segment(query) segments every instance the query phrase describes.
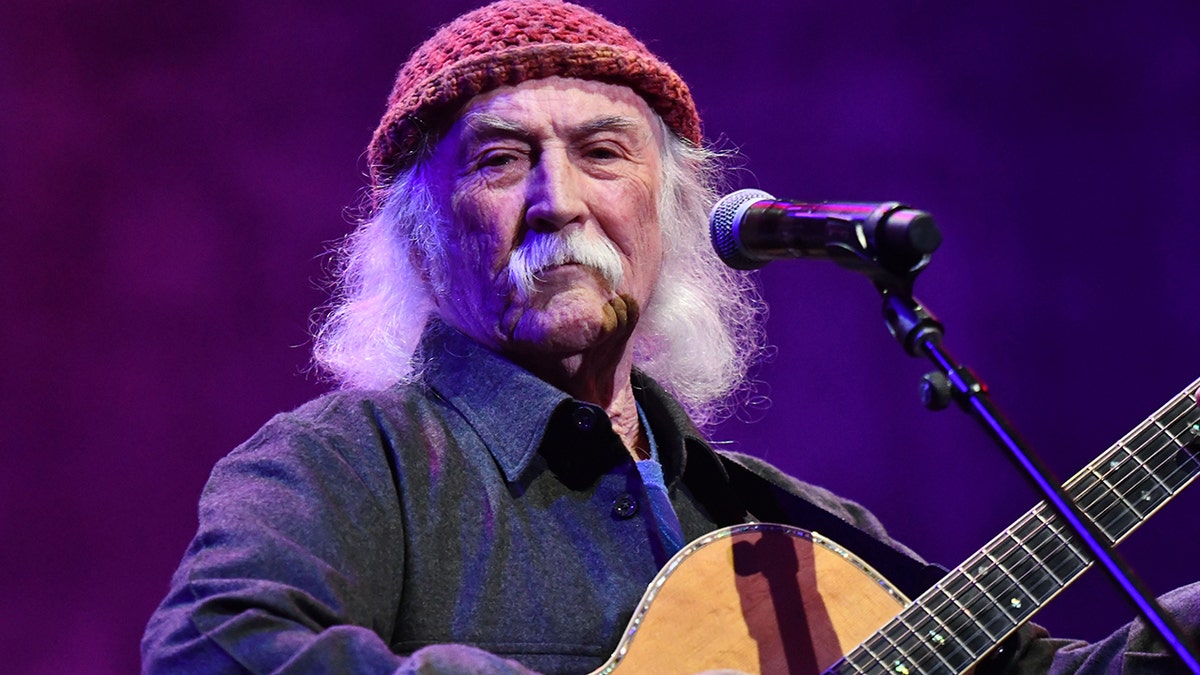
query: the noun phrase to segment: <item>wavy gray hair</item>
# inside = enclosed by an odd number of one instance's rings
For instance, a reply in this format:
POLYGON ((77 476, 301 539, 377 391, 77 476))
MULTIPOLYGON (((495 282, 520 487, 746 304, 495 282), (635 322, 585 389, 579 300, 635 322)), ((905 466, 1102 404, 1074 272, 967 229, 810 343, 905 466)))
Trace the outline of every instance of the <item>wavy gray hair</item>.
MULTIPOLYGON (((709 246, 707 231, 708 213, 724 185, 720 153, 695 147, 677 137, 659 120, 665 135, 662 186, 658 209, 664 248, 663 265, 652 299, 643 312, 633 335, 634 365, 655 379, 680 401, 698 426, 708 426, 726 417, 746 383, 747 370, 763 353, 763 304, 752 279, 723 265, 709 246)), ((422 270, 418 260, 448 261, 445 220, 426 180, 428 152, 374 195, 377 208, 345 239, 335 254, 338 260, 335 296, 314 336, 314 361, 343 387, 382 388, 419 379, 421 370, 413 355, 442 283, 435 263, 422 270)))

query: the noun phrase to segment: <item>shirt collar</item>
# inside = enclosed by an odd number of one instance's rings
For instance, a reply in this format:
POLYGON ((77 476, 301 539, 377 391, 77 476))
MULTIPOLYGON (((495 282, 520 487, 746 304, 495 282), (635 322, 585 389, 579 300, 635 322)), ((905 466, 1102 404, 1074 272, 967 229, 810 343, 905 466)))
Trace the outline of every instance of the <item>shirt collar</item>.
POLYGON ((727 483, 728 476, 721 461, 704 436, 696 427, 681 405, 654 380, 640 371, 635 370, 632 378, 634 393, 656 435, 656 441, 667 487, 672 487, 684 474, 690 462, 703 464, 705 469, 713 471, 727 483))
POLYGON ((555 408, 571 398, 565 393, 437 319, 428 324, 417 355, 423 362, 423 381, 462 414, 491 453, 509 482, 517 480, 536 454, 555 408))

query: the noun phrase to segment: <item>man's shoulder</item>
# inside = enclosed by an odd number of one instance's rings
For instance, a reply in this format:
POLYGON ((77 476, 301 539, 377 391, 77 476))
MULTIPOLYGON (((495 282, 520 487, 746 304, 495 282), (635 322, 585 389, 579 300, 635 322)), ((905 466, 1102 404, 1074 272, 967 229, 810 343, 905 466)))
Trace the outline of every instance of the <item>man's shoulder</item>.
MULTIPOLYGON (((923 564, 922 558, 910 549, 890 537, 881 521, 868 509, 856 501, 839 495, 828 489, 796 478, 782 471, 770 463, 758 457, 730 451, 718 451, 728 468, 735 472, 738 466, 759 481, 767 483, 750 484, 742 483, 742 489, 763 492, 782 492, 792 497, 763 498, 780 505, 785 513, 794 514, 798 512, 786 504, 793 497, 808 503, 852 526, 861 532, 910 558, 923 564)), ((843 545, 849 542, 839 541, 843 545)))
POLYGON ((391 476, 397 448, 420 441, 430 415, 428 401, 420 385, 399 385, 379 390, 347 389, 328 392, 289 411, 276 414, 247 439, 218 461, 213 470, 207 490, 245 486, 248 482, 281 481, 291 484, 326 484, 350 477, 341 483, 363 485, 385 502, 395 490, 391 476))
POLYGON ((277 415, 275 419, 316 426, 339 425, 352 421, 377 419, 381 410, 390 413, 401 412, 428 401, 432 394, 429 388, 419 383, 396 385, 380 389, 350 388, 332 390, 310 400, 290 411, 277 415))
POLYGON ((828 489, 799 479, 784 472, 769 462, 753 455, 720 449, 717 453, 726 462, 731 462, 742 467, 761 479, 779 488, 803 498, 852 522, 857 520, 856 514, 861 511, 865 511, 862 506, 852 500, 840 496, 828 489))
POLYGON ((785 492, 805 500, 876 538, 884 540, 916 557, 911 551, 892 542, 880 520, 864 506, 853 500, 839 495, 828 489, 796 478, 784 472, 765 460, 751 455, 729 451, 721 451, 717 453, 726 461, 739 465, 758 478, 785 492))
POLYGON ((427 416, 436 396, 421 384, 404 384, 382 389, 340 389, 327 392, 289 411, 278 413, 269 420, 234 453, 249 448, 267 446, 332 446, 347 451, 376 445, 381 437, 416 424, 420 418, 427 416))

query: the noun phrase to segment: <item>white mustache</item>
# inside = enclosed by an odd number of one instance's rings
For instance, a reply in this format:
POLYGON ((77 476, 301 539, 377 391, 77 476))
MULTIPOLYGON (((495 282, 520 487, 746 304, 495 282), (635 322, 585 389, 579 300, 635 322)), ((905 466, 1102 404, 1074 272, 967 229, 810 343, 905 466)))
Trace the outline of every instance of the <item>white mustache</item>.
POLYGON ((571 263, 581 264, 595 269, 612 288, 618 288, 623 278, 623 269, 620 255, 613 243, 605 237, 590 237, 581 230, 573 228, 566 231, 560 230, 547 233, 531 231, 512 253, 507 265, 508 278, 513 287, 526 298, 534 294, 538 274, 551 267, 571 263))

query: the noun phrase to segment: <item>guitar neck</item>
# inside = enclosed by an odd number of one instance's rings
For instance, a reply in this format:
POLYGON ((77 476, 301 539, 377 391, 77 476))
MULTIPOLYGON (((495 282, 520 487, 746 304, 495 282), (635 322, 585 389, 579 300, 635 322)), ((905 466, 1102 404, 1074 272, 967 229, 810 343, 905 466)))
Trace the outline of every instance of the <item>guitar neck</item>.
MULTIPOLYGON (((1035 507, 915 601, 887 625, 830 669, 840 673, 881 673, 964 672, 1090 566, 1090 559, 1072 540, 1072 535, 1044 502, 1035 507)), ((1200 412, 1193 397, 1200 386, 1199 379, 1063 485, 1067 493, 1112 545, 1122 540, 1200 474, 1200 412)))

